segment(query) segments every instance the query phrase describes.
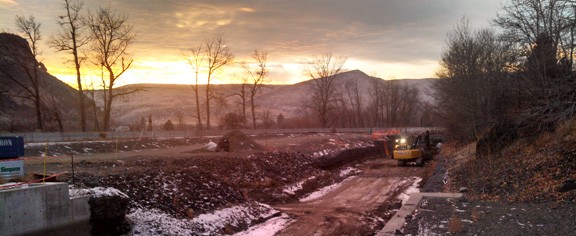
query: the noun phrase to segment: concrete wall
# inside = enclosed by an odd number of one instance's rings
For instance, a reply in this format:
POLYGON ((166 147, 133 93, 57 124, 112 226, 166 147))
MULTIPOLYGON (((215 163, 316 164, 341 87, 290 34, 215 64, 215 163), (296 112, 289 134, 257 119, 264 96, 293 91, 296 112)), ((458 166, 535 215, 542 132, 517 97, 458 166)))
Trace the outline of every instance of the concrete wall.
MULTIPOLYGON (((88 203, 88 197, 70 199, 68 192, 68 183, 41 183, 39 184, 32 184, 28 187, 0 191, 0 235, 31 235, 36 234, 40 235, 64 228, 71 227, 78 224, 86 225, 90 217, 90 211, 88 203)), ((89 227, 85 227, 86 235, 89 235, 89 227)))

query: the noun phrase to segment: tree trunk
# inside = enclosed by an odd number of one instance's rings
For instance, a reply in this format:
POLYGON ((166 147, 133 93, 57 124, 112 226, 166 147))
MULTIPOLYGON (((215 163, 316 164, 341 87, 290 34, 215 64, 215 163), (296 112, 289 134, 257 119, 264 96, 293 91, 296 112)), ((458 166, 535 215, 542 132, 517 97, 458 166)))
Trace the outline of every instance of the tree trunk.
POLYGON ((255 112, 254 95, 252 95, 250 100, 251 102, 251 113, 252 117, 253 129, 256 129, 256 123, 255 112))
POLYGON ((111 109, 113 98, 113 89, 112 89, 114 82, 115 78, 113 73, 112 68, 107 68, 109 75, 109 87, 107 91, 108 95, 108 98, 105 105, 104 124, 103 130, 105 131, 109 131, 110 129, 111 109))
POLYGON ((209 85, 210 78, 208 78, 208 82, 206 86, 206 117, 207 115, 206 124, 206 129, 209 130, 210 130, 211 126, 210 119, 210 83, 209 85))
POLYGON ((37 129, 41 131, 43 131, 43 123, 41 111, 41 103, 40 99, 39 90, 37 89, 35 89, 35 98, 34 100, 36 117, 37 121, 37 129))
POLYGON ((84 100, 84 96, 83 89, 81 81, 80 64, 78 58, 76 46, 76 42, 74 39, 73 44, 73 51, 74 59, 76 70, 77 84, 78 88, 79 104, 80 121, 81 127, 81 131, 84 132, 86 131, 86 116, 84 100))
POLYGON ((197 120, 198 124, 198 135, 202 135, 202 124, 201 113, 200 109, 199 96, 198 86, 197 83, 195 87, 196 105, 197 120))

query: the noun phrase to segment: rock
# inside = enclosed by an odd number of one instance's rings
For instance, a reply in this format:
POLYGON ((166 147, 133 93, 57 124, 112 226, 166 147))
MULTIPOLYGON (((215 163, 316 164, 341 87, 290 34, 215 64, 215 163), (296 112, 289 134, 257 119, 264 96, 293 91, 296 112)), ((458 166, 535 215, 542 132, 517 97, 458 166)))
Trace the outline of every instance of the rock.
POLYGON ((223 232, 228 235, 230 235, 235 233, 234 227, 232 225, 228 224, 223 228, 223 232))
POLYGON ((466 187, 461 187, 458 192, 463 193, 467 192, 468 191, 466 187))
POLYGON ((186 215, 189 219, 193 219, 195 215, 195 211, 191 208, 188 208, 186 211, 186 215))
POLYGON ((119 235, 127 233, 130 231, 130 225, 126 218, 126 214, 129 210, 129 199, 123 196, 117 195, 112 196, 91 196, 88 202, 90 206, 90 224, 92 227, 91 231, 92 235, 119 235))
POLYGON ((572 179, 568 179, 562 183, 558 188, 557 191, 560 192, 565 192, 570 191, 576 189, 576 180, 572 179))
POLYGON ((233 152, 244 151, 257 151, 266 149, 261 145, 259 144, 239 130, 235 130, 228 133, 224 135, 218 143, 217 151, 220 150, 233 152))

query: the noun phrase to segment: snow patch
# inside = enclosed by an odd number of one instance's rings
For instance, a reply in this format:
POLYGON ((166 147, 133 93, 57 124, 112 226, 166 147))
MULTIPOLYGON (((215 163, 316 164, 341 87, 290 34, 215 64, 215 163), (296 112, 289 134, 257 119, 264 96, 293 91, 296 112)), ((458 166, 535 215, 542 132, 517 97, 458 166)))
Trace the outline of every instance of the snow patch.
MULTIPOLYGON (((133 228, 129 235, 220 235, 222 229, 228 225, 237 226, 245 224, 249 225, 254 221, 260 219, 266 219, 280 213, 268 205, 259 203, 245 203, 243 204, 223 209, 208 213, 199 215, 192 219, 179 219, 171 216, 156 209, 144 209, 140 208, 136 209, 126 216, 133 224, 133 228)), ((279 231, 282 228, 276 227, 279 231)))
POLYGON ((263 223, 250 227, 248 230, 237 233, 235 236, 265 236, 274 235, 278 232, 283 229, 290 224, 295 221, 288 215, 284 213, 279 217, 275 217, 263 223))
POLYGON ((87 189, 77 189, 70 186, 69 189, 69 196, 72 198, 86 196, 92 196, 96 197, 107 196, 119 196, 123 198, 130 198, 126 194, 115 188, 110 187, 104 188, 106 187, 98 187, 87 189))
POLYGON ((126 216, 133 224, 131 235, 155 235, 161 232, 166 235, 189 235, 192 230, 191 225, 189 219, 178 219, 171 216, 158 210, 154 209, 150 210, 144 209, 137 209, 126 216))
POLYGON ((282 192, 290 195, 295 195, 295 193, 303 188, 303 184, 307 181, 312 180, 316 178, 316 176, 313 176, 293 185, 290 185, 286 187, 282 192))
POLYGON ((323 196, 340 187, 344 182, 349 181, 353 178, 355 178, 355 176, 353 176, 344 180, 344 181, 327 186, 320 189, 315 192, 311 193, 308 195, 300 199, 300 202, 305 202, 314 200, 319 198, 323 196))
POLYGON ((360 173, 361 171, 355 168, 351 167, 346 167, 346 168, 341 170, 339 174, 340 177, 345 177, 355 174, 360 173))
POLYGON ((416 193, 420 192, 418 186, 422 179, 418 177, 412 177, 408 179, 401 182, 400 184, 403 184, 408 182, 412 182, 412 185, 407 188, 404 192, 398 195, 398 199, 402 201, 402 204, 406 204, 405 203, 409 198, 412 193, 416 193))

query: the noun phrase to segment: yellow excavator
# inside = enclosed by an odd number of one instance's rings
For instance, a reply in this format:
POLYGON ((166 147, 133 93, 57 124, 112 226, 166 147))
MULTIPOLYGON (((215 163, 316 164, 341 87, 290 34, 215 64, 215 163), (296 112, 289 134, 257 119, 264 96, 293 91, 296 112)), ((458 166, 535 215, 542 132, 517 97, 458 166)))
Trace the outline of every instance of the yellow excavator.
POLYGON ((398 166, 404 166, 410 163, 413 163, 418 166, 422 166, 424 162, 433 158, 433 155, 437 153, 437 149, 432 147, 430 140, 430 131, 426 131, 421 133, 415 137, 411 139, 411 143, 409 144, 407 139, 403 138, 397 139, 393 153, 393 158, 398 161, 398 166))

